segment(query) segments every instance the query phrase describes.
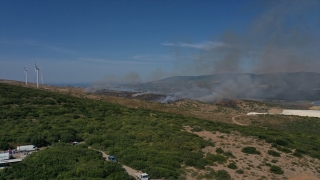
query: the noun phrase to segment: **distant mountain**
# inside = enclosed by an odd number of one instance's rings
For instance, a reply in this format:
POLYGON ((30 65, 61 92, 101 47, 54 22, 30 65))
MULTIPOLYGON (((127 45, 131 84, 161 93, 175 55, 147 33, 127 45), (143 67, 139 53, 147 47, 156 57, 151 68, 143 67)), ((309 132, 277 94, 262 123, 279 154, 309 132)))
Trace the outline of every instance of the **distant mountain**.
POLYGON ((212 102, 223 99, 234 99, 239 98, 254 99, 277 100, 295 101, 304 100, 312 100, 310 101, 320 100, 320 73, 308 72, 295 72, 293 73, 278 73, 262 74, 240 73, 229 73, 200 76, 177 76, 151 82, 131 85, 129 87, 144 91, 155 92, 169 95, 173 98, 180 99, 186 98, 195 99, 208 102, 212 102))

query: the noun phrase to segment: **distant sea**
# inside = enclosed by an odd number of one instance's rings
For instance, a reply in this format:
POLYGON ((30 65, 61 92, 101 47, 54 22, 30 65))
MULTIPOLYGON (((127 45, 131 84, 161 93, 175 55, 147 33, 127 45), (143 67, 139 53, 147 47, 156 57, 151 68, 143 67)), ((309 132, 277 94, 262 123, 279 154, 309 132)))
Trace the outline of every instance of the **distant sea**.
POLYGON ((313 103, 313 105, 318 106, 320 106, 320 101, 317 101, 313 103))

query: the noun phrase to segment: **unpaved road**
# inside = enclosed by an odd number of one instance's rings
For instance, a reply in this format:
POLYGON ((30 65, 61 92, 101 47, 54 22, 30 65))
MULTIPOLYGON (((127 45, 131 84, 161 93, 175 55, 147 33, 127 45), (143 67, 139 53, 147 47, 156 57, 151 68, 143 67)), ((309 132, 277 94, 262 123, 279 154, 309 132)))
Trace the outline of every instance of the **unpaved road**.
MULTIPOLYGON (((133 169, 130 167, 123 165, 123 167, 129 175, 135 177, 135 172, 136 174, 137 170, 133 169)), ((88 146, 88 148, 93 150, 101 152, 103 157, 107 160, 109 155, 105 153, 106 152, 99 150, 91 148, 93 147, 88 146)))
POLYGON ((243 115, 236 115, 238 116, 233 116, 232 119, 233 122, 238 125, 243 126, 249 126, 247 124, 243 124, 236 121, 236 118, 241 116, 243 115))

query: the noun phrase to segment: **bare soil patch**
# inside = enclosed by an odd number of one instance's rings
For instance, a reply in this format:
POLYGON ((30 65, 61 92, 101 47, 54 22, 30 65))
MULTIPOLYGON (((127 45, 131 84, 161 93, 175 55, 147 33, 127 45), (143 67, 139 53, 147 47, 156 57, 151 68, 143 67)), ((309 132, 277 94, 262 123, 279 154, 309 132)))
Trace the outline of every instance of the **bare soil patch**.
POLYGON ((282 109, 273 108, 269 110, 268 113, 271 114, 281 114, 283 111, 283 109, 282 109))
POLYGON ((313 106, 308 109, 312 110, 320 110, 320 106, 313 106))

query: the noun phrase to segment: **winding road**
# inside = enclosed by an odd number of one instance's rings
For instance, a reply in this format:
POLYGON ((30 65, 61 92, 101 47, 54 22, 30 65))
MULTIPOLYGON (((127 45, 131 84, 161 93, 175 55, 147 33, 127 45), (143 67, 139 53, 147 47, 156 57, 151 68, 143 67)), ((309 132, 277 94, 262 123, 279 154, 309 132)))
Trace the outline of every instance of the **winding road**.
POLYGON ((248 126, 248 124, 243 124, 236 121, 236 118, 241 116, 243 115, 236 115, 238 116, 233 116, 232 119, 233 122, 238 125, 243 126, 248 126))

